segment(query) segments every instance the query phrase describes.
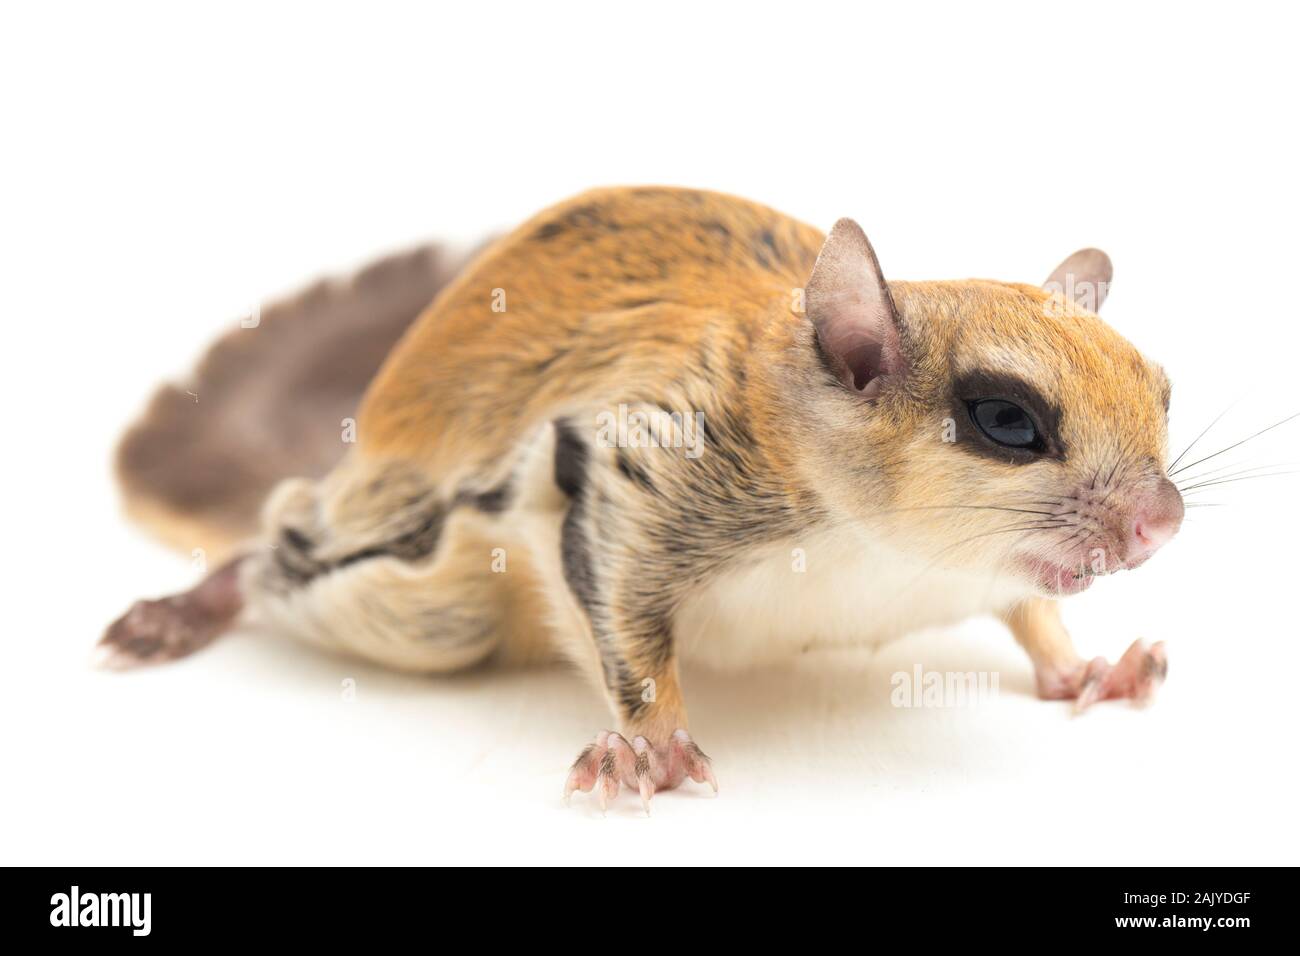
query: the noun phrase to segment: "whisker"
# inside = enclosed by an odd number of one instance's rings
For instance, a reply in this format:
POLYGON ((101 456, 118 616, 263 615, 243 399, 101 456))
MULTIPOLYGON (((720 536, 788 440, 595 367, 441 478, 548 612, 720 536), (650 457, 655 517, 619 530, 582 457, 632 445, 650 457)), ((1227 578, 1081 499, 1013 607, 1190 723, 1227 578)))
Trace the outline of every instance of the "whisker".
POLYGON ((912 588, 934 569, 947 554, 956 548, 976 540, 996 535, 1020 532, 1026 536, 1044 531, 1055 530, 1071 522, 1062 522, 1053 524, 1038 524, 1018 525, 985 532, 968 537, 946 546, 935 555, 932 561, 928 564, 909 582, 899 589, 895 597, 895 601, 912 588))
POLYGON ((920 506, 892 509, 883 513, 894 513, 921 510, 985 510, 1051 516, 1058 516, 1056 512, 1009 507, 982 505, 939 505, 935 506, 920 506))
MULTIPOLYGON (((1189 482, 1197 482, 1215 477, 1223 478, 1240 476, 1269 469, 1284 468, 1300 465, 1300 462, 1278 462, 1247 467, 1239 467, 1237 463, 1227 465, 1204 472, 1197 475, 1189 476, 1185 480, 1189 482), (1233 468, 1240 468, 1236 471, 1228 471, 1233 468)), ((1181 485, 1175 482, 1178 487, 1188 487, 1188 485, 1181 485)))
POLYGON ((1196 465, 1214 458, 1224 453, 1240 446, 1280 426, 1300 417, 1299 411, 1245 438, 1214 453, 1173 471, 1167 473, 1172 477, 1196 465))
POLYGON ((1300 474, 1300 470, 1290 470, 1265 474, 1246 475, 1239 477, 1219 479, 1201 482, 1180 490, 1183 494, 1207 487, 1264 478, 1279 477, 1289 475, 1300 474))
POLYGON ((988 562, 991 569, 984 594, 982 604, 987 605, 989 596, 991 595, 998 578, 1002 573, 1005 560, 1014 548, 1019 538, 1010 540, 998 554, 997 558, 988 562))
POLYGON ((1090 530, 1086 528, 1079 528, 1075 533, 1064 539, 1057 542, 1054 547, 1063 550, 1070 548, 1076 541, 1086 538, 1090 530))
POLYGON ((1136 436, 1131 435, 1116 457, 1114 464, 1104 483, 1105 486, 1110 486, 1113 479, 1120 466, 1125 462, 1128 451, 1134 442, 1136 436))
POLYGON ((1166 469, 1166 474, 1171 474, 1178 463, 1207 433, 1242 400, 1239 398, 1222 411, 1179 455, 1166 469))

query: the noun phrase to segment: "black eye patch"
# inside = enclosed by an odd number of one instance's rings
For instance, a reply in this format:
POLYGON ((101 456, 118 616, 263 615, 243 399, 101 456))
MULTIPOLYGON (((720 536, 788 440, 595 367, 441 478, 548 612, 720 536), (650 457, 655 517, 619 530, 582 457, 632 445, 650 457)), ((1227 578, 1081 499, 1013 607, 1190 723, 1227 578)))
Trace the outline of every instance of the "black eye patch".
POLYGON ((1025 463, 1045 457, 1064 458, 1065 450, 1059 434, 1060 410, 1035 387, 1020 378, 997 372, 977 371, 961 375, 954 384, 954 420, 958 422, 957 437, 967 450, 1012 463, 1025 463))

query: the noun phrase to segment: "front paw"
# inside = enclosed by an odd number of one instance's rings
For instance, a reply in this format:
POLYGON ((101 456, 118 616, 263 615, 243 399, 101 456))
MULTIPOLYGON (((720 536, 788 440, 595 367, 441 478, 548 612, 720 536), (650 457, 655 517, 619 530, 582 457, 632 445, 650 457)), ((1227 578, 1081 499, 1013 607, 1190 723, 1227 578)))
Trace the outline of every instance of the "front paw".
POLYGON ((638 790, 645 812, 649 815, 651 799, 657 791, 676 787, 688 776, 697 782, 708 782, 716 794, 718 785, 711 767, 711 761, 694 742, 685 730, 678 729, 661 745, 656 745, 643 736, 634 736, 630 742, 618 732, 603 731, 581 753, 571 768, 564 787, 564 798, 566 802, 575 790, 586 792, 594 791, 603 813, 618 794, 623 784, 638 790))
POLYGON ((1100 657, 1079 664, 1068 671, 1040 671, 1037 676, 1038 694, 1045 699, 1073 699, 1075 712, 1080 713, 1099 701, 1110 699, 1129 699, 1142 705, 1150 701, 1167 676, 1167 655, 1162 641, 1149 646, 1141 639, 1133 643, 1114 665, 1100 657))

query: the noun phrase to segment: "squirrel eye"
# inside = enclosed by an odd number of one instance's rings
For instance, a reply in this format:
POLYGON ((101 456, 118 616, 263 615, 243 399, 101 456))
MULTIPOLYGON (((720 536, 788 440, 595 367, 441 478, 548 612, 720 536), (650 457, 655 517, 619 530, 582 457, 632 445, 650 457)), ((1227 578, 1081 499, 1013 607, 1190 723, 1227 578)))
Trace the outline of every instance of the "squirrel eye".
POLYGON ((1031 417, 1018 405, 1002 399, 980 399, 968 403, 972 420, 982 433, 992 441, 1003 446, 1034 451, 1042 451, 1045 445, 1031 417))

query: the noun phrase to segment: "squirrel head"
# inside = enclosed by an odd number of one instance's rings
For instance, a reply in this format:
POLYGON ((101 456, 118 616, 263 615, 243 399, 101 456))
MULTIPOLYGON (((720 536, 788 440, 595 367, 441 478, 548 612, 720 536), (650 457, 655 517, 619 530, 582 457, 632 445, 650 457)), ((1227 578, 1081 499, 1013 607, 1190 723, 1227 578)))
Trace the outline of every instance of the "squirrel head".
POLYGON ((868 238, 854 221, 838 221, 821 250, 805 290, 807 362, 799 395, 800 440, 813 482, 834 515, 866 523, 907 553, 932 563, 987 574, 1004 573, 1038 594, 1063 594, 1084 589, 1095 576, 1140 565, 1177 531, 1183 516, 1183 500, 1166 474, 1169 382, 1164 372, 1096 316, 1111 282, 1110 260, 1098 250, 1085 249, 1067 258, 1042 287, 984 280, 886 283, 868 238))

